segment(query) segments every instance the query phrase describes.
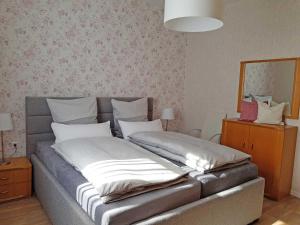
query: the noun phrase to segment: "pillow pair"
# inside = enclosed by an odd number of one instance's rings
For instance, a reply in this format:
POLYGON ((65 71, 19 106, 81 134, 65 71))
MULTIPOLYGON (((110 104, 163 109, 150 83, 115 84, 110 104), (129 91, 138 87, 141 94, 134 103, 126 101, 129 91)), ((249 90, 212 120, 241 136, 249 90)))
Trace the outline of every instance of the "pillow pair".
POLYGON ((137 121, 141 122, 142 121, 148 121, 148 102, 147 98, 143 98, 135 101, 128 102, 124 101, 121 101, 114 99, 111 100, 112 105, 113 109, 114 123, 114 130, 116 134, 116 136, 122 137, 122 130, 120 126, 119 121, 137 122, 137 121))
POLYGON ((55 142, 59 143, 63 141, 79 138, 98 137, 103 136, 108 137, 112 136, 110 128, 110 122, 103 123, 97 124, 97 101, 95 97, 88 97, 86 98, 81 98, 68 100, 58 99, 47 99, 48 106, 51 112, 54 123, 51 124, 52 129, 54 134, 56 138, 55 142))
MULTIPOLYGON (((70 100, 54 99, 46 99, 51 112, 54 123, 51 126, 56 138, 56 142, 77 138, 103 136, 111 136, 110 123, 97 124, 97 103, 96 98, 91 97, 87 98, 82 98, 70 100), (75 124, 77 125, 68 126, 64 124, 75 124), (78 125, 80 124, 92 124, 90 125, 78 125)), ((122 136, 122 132, 119 124, 119 120, 126 121, 147 121, 148 107, 148 100, 145 98, 131 102, 127 102, 115 100, 112 100, 113 111, 115 126, 119 136, 122 136)), ((156 129, 157 130, 159 126, 158 121, 162 128, 160 120, 155 122, 147 124, 131 124, 123 123, 123 131, 127 139, 129 133, 131 133, 135 130, 143 129, 144 126, 148 127, 146 130, 156 129)))
POLYGON ((282 120, 283 111, 285 107, 285 103, 282 103, 272 107, 262 102, 253 100, 252 102, 243 101, 241 107, 241 109, 240 120, 253 122, 258 123, 277 124, 281 124, 282 120))
POLYGON ((130 102, 119 101, 114 99, 112 100, 113 112, 115 126, 114 126, 117 137, 118 136, 128 139, 131 134, 139 132, 159 131, 163 131, 162 124, 160 120, 148 121, 148 102, 147 98, 143 98, 138 100, 130 102))

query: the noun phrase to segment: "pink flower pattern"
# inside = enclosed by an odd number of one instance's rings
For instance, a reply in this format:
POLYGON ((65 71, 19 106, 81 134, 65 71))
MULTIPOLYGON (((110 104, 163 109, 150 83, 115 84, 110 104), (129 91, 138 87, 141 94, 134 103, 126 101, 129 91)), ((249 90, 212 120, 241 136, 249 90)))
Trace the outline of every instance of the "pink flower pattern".
POLYGON ((146 1, 138 0, 85 0, 67 1, 45 0, 2 0, 0 4, 0 111, 12 112, 14 121, 14 131, 6 133, 5 142, 18 141, 20 151, 18 155, 25 155, 25 96, 142 96, 150 96, 155 98, 155 118, 159 117, 159 113, 163 107, 174 107, 177 113, 177 120, 172 123, 174 129, 180 126, 182 121, 183 95, 185 72, 185 61, 187 40, 184 34, 168 31, 163 27, 163 10, 153 9, 146 1))

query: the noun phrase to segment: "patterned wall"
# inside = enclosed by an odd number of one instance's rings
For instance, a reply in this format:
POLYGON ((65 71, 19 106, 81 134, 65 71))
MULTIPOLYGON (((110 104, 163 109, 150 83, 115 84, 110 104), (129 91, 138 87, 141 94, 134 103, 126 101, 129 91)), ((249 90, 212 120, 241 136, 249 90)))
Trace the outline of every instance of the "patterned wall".
POLYGON ((24 96, 85 96, 89 95, 104 96, 151 96, 155 98, 155 114, 158 115, 162 107, 171 106, 175 108, 178 113, 178 120, 172 124, 174 128, 180 125, 183 102, 183 94, 185 74, 186 38, 183 34, 167 31, 163 26, 163 10, 151 7, 146 1, 138 0, 17 0, 1 0, 0 5, 0 102, 0 111, 13 112, 15 130, 6 134, 6 142, 17 141, 21 150, 18 154, 25 154, 24 96))

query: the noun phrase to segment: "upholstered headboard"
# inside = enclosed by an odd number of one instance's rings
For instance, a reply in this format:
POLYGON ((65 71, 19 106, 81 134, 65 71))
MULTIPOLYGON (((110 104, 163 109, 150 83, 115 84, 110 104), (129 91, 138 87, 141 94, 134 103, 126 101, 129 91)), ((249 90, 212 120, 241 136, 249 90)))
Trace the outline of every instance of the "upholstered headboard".
MULTIPOLYGON (((41 141, 51 141, 55 139, 51 128, 52 116, 46 100, 47 98, 60 99, 76 99, 76 97, 71 98, 47 97, 26 97, 25 101, 26 115, 26 154, 29 158, 36 148, 36 144, 41 141)), ((111 122, 112 131, 114 131, 113 111, 111 101, 111 99, 114 99, 131 102, 140 98, 132 98, 118 97, 114 98, 110 97, 97 97, 98 117, 98 122, 105 122, 110 120, 111 122)), ((153 111, 153 98, 148 98, 148 119, 152 121, 153 111)))

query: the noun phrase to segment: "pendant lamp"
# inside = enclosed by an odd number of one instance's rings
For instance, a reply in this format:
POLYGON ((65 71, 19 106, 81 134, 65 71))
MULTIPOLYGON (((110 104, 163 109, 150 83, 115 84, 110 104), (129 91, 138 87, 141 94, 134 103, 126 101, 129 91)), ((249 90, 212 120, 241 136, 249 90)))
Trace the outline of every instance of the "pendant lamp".
POLYGON ((220 28, 224 25, 221 19, 222 15, 222 0, 165 0, 165 17, 164 19, 165 27, 171 30, 182 32, 203 32, 215 30, 220 28))

